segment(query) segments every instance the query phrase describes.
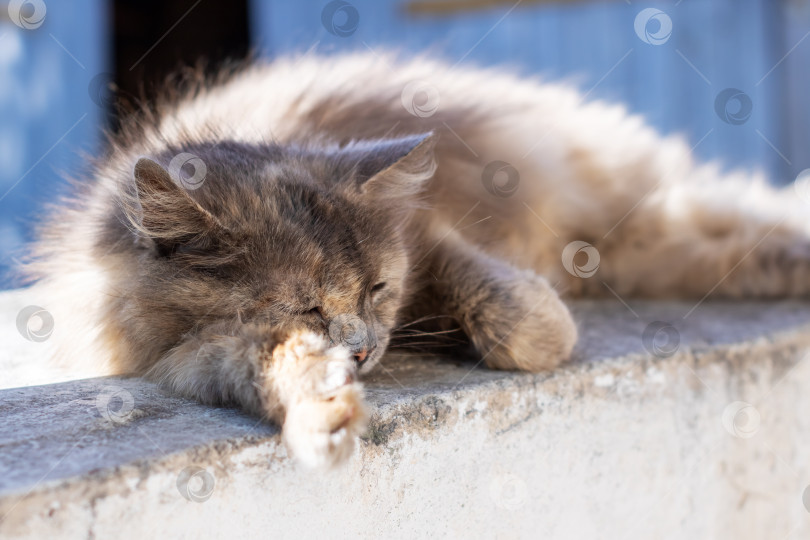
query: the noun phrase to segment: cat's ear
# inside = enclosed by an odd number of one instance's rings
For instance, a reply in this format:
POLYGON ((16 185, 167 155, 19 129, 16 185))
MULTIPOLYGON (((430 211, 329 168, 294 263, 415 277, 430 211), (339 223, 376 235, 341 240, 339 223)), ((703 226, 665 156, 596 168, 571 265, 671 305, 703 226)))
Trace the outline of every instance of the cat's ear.
POLYGON ((187 191, 173 180, 170 174, 161 164, 147 157, 141 157, 134 166, 135 192, 135 204, 128 204, 127 213, 130 220, 136 228, 161 245, 168 245, 187 241, 208 234, 222 227, 217 219, 194 200, 187 191))
POLYGON ((376 198, 401 200, 422 191, 426 182, 431 178, 435 170, 434 147, 438 137, 432 132, 391 139, 355 142, 341 151, 350 153, 350 159, 354 160, 354 179, 363 194, 376 198))

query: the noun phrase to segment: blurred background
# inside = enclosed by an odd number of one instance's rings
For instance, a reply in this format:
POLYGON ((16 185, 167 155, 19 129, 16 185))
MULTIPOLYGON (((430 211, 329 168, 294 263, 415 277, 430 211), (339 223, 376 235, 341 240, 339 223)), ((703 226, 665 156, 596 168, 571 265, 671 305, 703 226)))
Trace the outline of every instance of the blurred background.
POLYGON ((245 58, 251 51, 268 58, 288 53, 395 50, 431 53, 459 65, 504 65, 523 73, 570 81, 590 98, 622 102, 664 133, 681 133, 687 138, 697 158, 719 160, 725 168, 762 169, 775 184, 787 184, 810 165, 810 25, 809 0, 676 0, 657 2, 633 0, 346 0, 0 0, 0 273, 4 276, 0 287, 15 286, 6 274, 28 239, 41 207, 65 190, 64 176, 81 176, 85 155, 97 154, 103 147, 103 131, 115 131, 119 115, 137 106, 136 99, 153 95, 156 86, 178 67, 205 59, 211 71, 224 60, 245 58))

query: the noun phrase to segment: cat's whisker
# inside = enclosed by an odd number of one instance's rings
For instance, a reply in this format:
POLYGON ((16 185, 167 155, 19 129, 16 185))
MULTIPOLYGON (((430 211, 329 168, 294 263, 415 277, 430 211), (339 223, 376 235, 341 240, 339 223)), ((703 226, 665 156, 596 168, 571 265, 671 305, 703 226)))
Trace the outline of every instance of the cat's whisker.
POLYGON ((416 330, 411 330, 409 329, 396 331, 391 333, 392 335, 413 336, 435 336, 454 333, 463 331, 459 328, 454 329, 431 332, 416 330))
POLYGON ((453 317, 449 315, 431 315, 427 316, 421 317, 395 327, 395 330, 402 329, 420 323, 442 318, 449 319, 453 319, 453 317))
POLYGON ((405 348, 414 347, 420 345, 426 345, 438 347, 452 347, 456 345, 448 343, 441 344, 443 343, 427 342, 423 342, 407 343, 408 342, 401 344, 397 343, 392 345, 392 347, 401 348, 405 348))
POLYGON ((409 337, 404 337, 398 336, 392 338, 392 342, 405 344, 406 345, 422 342, 444 346, 459 346, 468 343, 467 341, 459 339, 436 338, 432 336, 425 336, 427 339, 417 342, 414 338, 418 338, 421 336, 409 337))

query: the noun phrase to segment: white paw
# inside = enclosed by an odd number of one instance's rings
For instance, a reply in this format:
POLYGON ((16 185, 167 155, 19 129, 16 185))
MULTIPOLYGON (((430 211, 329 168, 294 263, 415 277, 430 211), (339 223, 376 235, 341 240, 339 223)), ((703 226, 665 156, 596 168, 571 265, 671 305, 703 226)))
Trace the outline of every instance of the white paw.
POLYGON ((351 455, 358 437, 366 429, 367 415, 363 399, 362 386, 356 380, 355 365, 348 351, 342 347, 329 347, 325 339, 309 332, 292 336, 277 352, 281 361, 287 363, 285 371, 294 377, 287 379, 291 387, 287 391, 288 399, 283 430, 284 440, 295 457, 310 467, 330 467, 343 461, 351 455))
POLYGON ((331 467, 347 459, 353 451, 357 439, 366 427, 366 414, 362 399, 362 392, 357 382, 338 388, 330 398, 314 398, 301 400, 288 408, 283 430, 284 439, 294 456, 306 465, 313 467, 331 467))

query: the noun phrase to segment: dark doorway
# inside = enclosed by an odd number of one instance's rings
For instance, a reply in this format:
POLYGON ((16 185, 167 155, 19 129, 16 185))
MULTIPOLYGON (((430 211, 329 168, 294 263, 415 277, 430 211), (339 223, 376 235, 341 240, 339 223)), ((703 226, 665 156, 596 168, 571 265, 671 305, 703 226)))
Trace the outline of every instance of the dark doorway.
MULTIPOLYGON (((113 73, 115 92, 124 113, 133 106, 135 100, 153 98, 168 76, 184 66, 191 66, 203 62, 208 72, 213 71, 225 61, 245 58, 250 48, 248 0, 231 0, 224 2, 216 0, 114 0, 112 13, 113 73)), ((117 123, 112 115, 112 128, 117 123)))

